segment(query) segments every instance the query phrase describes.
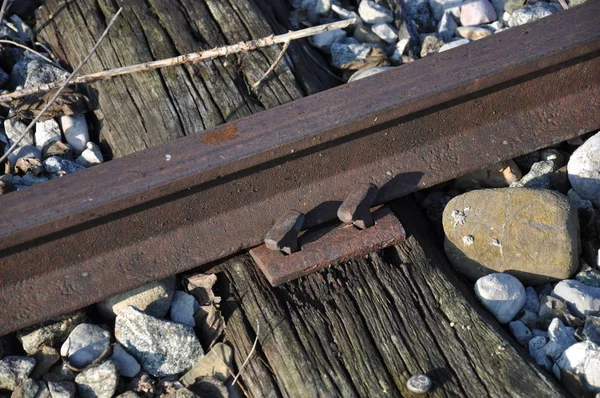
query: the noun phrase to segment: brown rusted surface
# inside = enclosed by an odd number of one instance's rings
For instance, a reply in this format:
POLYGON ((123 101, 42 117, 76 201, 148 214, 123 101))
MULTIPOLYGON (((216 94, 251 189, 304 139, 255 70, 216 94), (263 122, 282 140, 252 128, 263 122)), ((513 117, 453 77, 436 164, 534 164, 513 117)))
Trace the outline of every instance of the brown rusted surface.
POLYGON ((328 266, 352 259, 371 252, 391 246, 405 239, 405 232, 400 222, 389 208, 383 207, 373 213, 375 224, 367 229, 361 230, 349 224, 337 224, 306 233, 299 238, 300 250, 287 256, 281 252, 270 250, 264 245, 251 249, 250 253, 272 286, 282 284, 320 270, 328 266))
POLYGON ((231 141, 239 138, 235 124, 230 124, 224 128, 218 129, 211 131, 201 133, 202 141, 203 144, 216 145, 220 144, 227 141, 231 141))
MULTIPOLYGON (((236 121, 238 138, 205 145, 201 134, 185 138, 14 193, 0 197, 0 321, 0 334, 82 306, 151 281, 207 263, 259 244, 275 221, 290 208, 306 213, 306 227, 334 219, 340 204, 356 184, 372 182, 380 187, 377 204, 492 164, 600 128, 600 31, 592 15, 600 15, 600 2, 592 1, 569 10, 434 56, 236 121)), ((224 131, 230 124, 213 131, 224 131)))

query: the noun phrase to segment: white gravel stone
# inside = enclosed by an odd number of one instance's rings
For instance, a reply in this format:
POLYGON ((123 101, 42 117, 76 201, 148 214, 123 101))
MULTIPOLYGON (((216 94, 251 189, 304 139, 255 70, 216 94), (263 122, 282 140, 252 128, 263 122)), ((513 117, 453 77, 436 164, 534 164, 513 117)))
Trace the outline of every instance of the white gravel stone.
POLYGON ((8 159, 10 163, 12 170, 19 159, 24 158, 32 158, 41 159, 42 155, 41 151, 34 146, 28 145, 19 147, 13 152, 9 155, 8 159))
POLYGON ((552 292, 552 296, 562 299, 566 304, 571 312, 575 315, 582 318, 589 315, 596 316, 600 316, 600 287, 592 287, 575 280, 563 280, 556 285, 552 292))
POLYGON ((15 388, 14 392, 11 394, 11 398, 35 398, 38 394, 40 388, 39 384, 32 379, 31 378, 27 378, 15 388))
POLYGON ((52 398, 75 398, 76 388, 75 383, 68 381, 48 381, 47 383, 50 394, 52 398))
POLYGON ((334 3, 332 3, 331 8, 341 19, 346 20, 346 19, 359 18, 358 14, 356 12, 347 10, 344 8, 334 3))
POLYGON ((531 331, 523 322, 519 321, 514 321, 509 323, 509 329, 515 338, 520 344, 524 346, 528 346, 529 340, 533 339, 533 335, 531 331))
POLYGON ((451 12, 446 11, 443 15, 439 23, 437 32, 441 39, 446 42, 452 39, 455 35, 455 31, 458 26, 451 12))
POLYGON ((389 67, 384 66, 380 67, 372 67, 361 69, 353 74, 348 81, 349 82, 353 82, 382 72, 386 70, 392 69, 394 67, 389 67))
POLYGON ((395 43, 398 39, 398 35, 396 31, 390 24, 384 23, 379 23, 374 25, 370 28, 374 33, 386 42, 390 44, 395 43))
POLYGON ((373 1, 369 0, 361 0, 358 10, 359 15, 363 21, 370 24, 385 23, 393 22, 394 18, 391 10, 377 4, 373 1))
POLYGON ((551 371, 552 367, 552 361, 547 357, 546 352, 547 338, 543 336, 535 336, 529 341, 528 346, 528 350, 531 357, 533 357, 536 363, 548 371, 551 371))
POLYGON ((84 323, 75 327, 67 339, 63 344, 60 351, 61 356, 67 359, 70 365, 80 369, 84 368, 108 353, 110 345, 110 333, 98 326, 92 324, 84 323))
POLYGON ((393 53, 390 57, 391 61, 397 63, 395 64, 400 64, 402 61, 402 56, 405 52, 410 42, 410 39, 400 39, 395 45, 395 47, 393 53))
POLYGON ((444 13, 448 11, 456 18, 460 18, 460 7, 462 3, 462 0, 429 0, 429 5, 433 13, 433 16, 436 21, 440 21, 444 13))
POLYGON ((491 22, 496 20, 497 18, 496 12, 492 4, 487 0, 467 0, 462 3, 460 14, 460 21, 463 26, 474 26, 491 22))
POLYGON ((86 148, 76 160, 76 163, 82 166, 86 167, 90 167, 94 165, 102 163, 104 161, 102 153, 99 147, 94 143, 90 141, 86 144, 86 148))
POLYGON ((440 48, 438 52, 441 52, 449 50, 453 48, 455 48, 465 44, 467 44, 471 41, 468 39, 462 38, 464 39, 461 39, 455 40, 445 44, 440 48))
POLYGON ((0 390, 4 389, 13 391, 17 386, 19 384, 29 377, 35 365, 35 361, 32 357, 14 356, 7 356, 0 361, 0 390))
POLYGON ((543 2, 539 2, 535 4, 530 6, 528 5, 522 8, 515 10, 506 21, 509 28, 525 24, 533 21, 550 15, 558 11, 558 9, 552 5, 543 2))
POLYGON ((108 360, 100 365, 87 369, 76 376, 75 381, 77 386, 78 396, 82 398, 112 398, 116 390, 118 379, 118 372, 117 367, 114 362, 108 360))
POLYGON ((420 374, 422 375, 416 375, 411 377, 407 382, 407 388, 412 392, 416 394, 425 394, 431 389, 432 385, 431 379, 428 376, 420 374))
POLYGON ((85 318, 85 313, 79 311, 67 314, 51 319, 41 326, 25 329, 18 332, 16 337, 21 341, 23 348, 28 354, 33 355, 44 346, 57 347, 64 342, 73 329, 79 324, 83 322, 85 318))
POLYGON ((569 160, 567 167, 569 180, 574 190, 584 199, 592 201, 596 206, 600 206, 600 133, 597 133, 587 140, 579 147, 574 151, 569 160))
POLYGON ((135 359, 135 358, 125 351, 119 344, 115 344, 113 348, 113 354, 109 359, 113 361, 117 365, 119 370, 119 374, 126 377, 133 377, 139 373, 141 369, 140 365, 135 359))
POLYGON ((38 149, 42 150, 44 146, 54 141, 61 141, 61 133, 60 128, 57 122, 53 119, 48 120, 43 122, 37 122, 35 130, 35 145, 38 149))
POLYGON ((548 330, 549 341, 546 347, 546 355, 556 361, 566 349, 577 342, 574 336, 574 329, 570 327, 565 326, 561 320, 557 318, 554 318, 551 323, 548 330))
MULTIPOLYGON (((9 140, 11 145, 15 143, 18 139, 25 131, 27 127, 27 124, 20 120, 12 118, 13 119, 6 119, 4 122, 5 133, 9 140)), ((24 138, 20 141, 19 146, 34 146, 34 130, 32 129, 26 134, 24 138)))
POLYGON ((108 320, 112 320, 128 306, 133 306, 149 315, 159 318, 163 318, 168 312, 171 305, 175 287, 176 277, 170 277, 160 281, 149 283, 138 288, 111 298, 105 300, 97 304, 96 306, 101 315, 108 320))
POLYGON ((77 153, 81 153, 86 149, 86 145, 89 140, 89 133, 85 115, 79 113, 78 115, 62 116, 60 122, 66 140, 73 148, 77 153))
POLYGON ((182 291, 175 291, 170 310, 170 317, 172 321, 193 327, 195 326, 194 315, 200 308, 200 305, 192 295, 182 291))
POLYGON ((485 307, 497 318, 500 323, 505 324, 511 321, 515 316, 523 307, 526 301, 526 296, 525 289, 520 281, 512 275, 501 273, 494 273, 478 279, 475 285, 475 293, 485 307))
POLYGON ((147 372, 158 377, 173 375, 186 371, 194 365, 203 354, 202 348, 192 327, 168 321, 160 320, 145 314, 134 307, 127 307, 116 317, 115 328, 115 336, 117 340, 129 353, 133 355, 147 372))
POLYGON ((311 37, 310 40, 313 46, 328 53, 330 52, 331 46, 333 43, 348 37, 345 31, 341 29, 335 29, 321 33, 320 33, 311 37))
POLYGON ((563 369, 582 376, 585 386, 589 391, 600 392, 600 346, 588 341, 584 341, 575 344, 568 348, 561 356, 556 363, 560 369, 563 369))

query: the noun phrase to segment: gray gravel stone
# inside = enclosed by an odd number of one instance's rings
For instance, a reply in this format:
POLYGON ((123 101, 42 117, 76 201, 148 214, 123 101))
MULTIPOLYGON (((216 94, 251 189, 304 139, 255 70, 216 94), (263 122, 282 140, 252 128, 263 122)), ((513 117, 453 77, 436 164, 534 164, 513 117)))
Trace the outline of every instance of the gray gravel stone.
POLYGON ((0 389, 13 390, 22 382, 29 377, 35 365, 35 361, 33 358, 20 356, 8 356, 0 361, 0 389))
POLYGON ((526 302, 523 310, 527 310, 533 312, 537 314, 539 312, 540 304, 539 297, 537 293, 533 287, 530 286, 525 289, 526 293, 526 302))
POLYGON ((377 4, 373 1, 369 0, 362 0, 358 8, 358 12, 362 20, 367 23, 371 24, 384 23, 388 23, 393 22, 394 18, 391 10, 377 4))
POLYGON ((565 326, 561 320, 557 318, 554 318, 549 327, 548 331, 549 341, 546 347, 546 355, 556 361, 566 349, 577 342, 574 336, 574 329, 570 327, 565 326))
POLYGON ((194 365, 203 354, 202 348, 192 328, 188 326, 172 322, 160 320, 150 316, 133 307, 127 307, 117 316, 115 324, 115 336, 117 340, 127 351, 133 355, 147 372, 158 377, 173 375, 186 371, 194 365))
POLYGON ((475 293, 484 306, 497 318, 500 323, 505 324, 511 321, 515 316, 523 307, 526 301, 526 295, 525 290, 522 284, 518 279, 511 275, 502 273, 494 273, 478 279, 475 285, 475 293))
POLYGON ((525 324, 528 328, 533 329, 537 327, 538 327, 538 314, 528 310, 525 309, 519 313, 517 320, 520 321, 525 324))
POLYGON ((550 372, 552 368, 552 361, 546 356, 546 352, 547 338, 542 336, 536 336, 529 341, 528 348, 530 356, 532 356, 538 365, 550 372))
MULTIPOLYGON (((27 123, 17 119, 14 118, 10 119, 5 119, 4 124, 5 133, 9 140, 11 144, 15 143, 18 139, 25 131, 27 127, 27 123)), ((32 129, 26 134, 24 138, 20 141, 19 146, 23 146, 34 145, 34 130, 32 129)))
POLYGON ((139 397, 139 395, 132 391, 127 391, 117 396, 116 398, 135 398, 139 397))
POLYGON ((76 387, 75 383, 68 381, 48 381, 47 383, 50 394, 52 398, 74 398, 76 391, 76 387))
POLYGON ((105 300, 97 304, 97 308, 101 315, 108 320, 112 320, 128 306, 133 306, 149 315, 159 318, 163 318, 169 310, 173 297, 176 280, 175 276, 158 281, 150 283, 125 293, 105 300))
POLYGON ((449 50, 453 48, 458 47, 465 44, 467 44, 471 41, 468 39, 463 38, 461 39, 457 39, 443 45, 437 52, 441 52, 449 50))
POLYGON ((420 375, 416 375, 411 377, 407 382, 407 388, 412 392, 416 394, 425 394, 431 389, 432 385, 432 380, 427 376, 422 374, 420 375))
POLYGON ((348 82, 356 81, 365 78, 393 68, 394 67, 381 66, 383 67, 372 67, 361 69, 356 72, 349 78, 348 82))
POLYGON ((11 395, 11 398, 35 398, 39 391, 40 387, 37 382, 30 378, 26 378, 24 381, 17 386, 11 395))
POLYGON ((103 357, 109 353, 110 343, 110 333, 96 325, 84 323, 76 326, 62 346, 60 352, 63 357, 67 359, 70 364, 76 368, 82 369, 103 357))
POLYGON ((462 0, 429 0, 429 5, 433 13, 433 17, 434 17, 436 21, 440 21, 446 11, 448 11, 456 18, 460 18, 460 7, 462 3, 462 0))
POLYGON ((24 158, 30 158, 41 159, 42 155, 39 149, 38 150, 35 146, 28 145, 19 147, 13 152, 9 155, 8 159, 12 168, 14 169, 14 167, 19 159, 24 158))
POLYGON ((455 35, 456 28, 458 27, 457 23, 451 13, 448 11, 443 14, 443 15, 439 23, 437 32, 439 37, 446 42, 452 39, 455 35))
POLYGON ((55 348, 48 346, 42 346, 40 350, 33 355, 33 356, 36 361, 36 365, 31 375, 32 378, 37 380, 44 375, 49 372, 51 367, 60 360, 60 356, 58 352, 55 348))
POLYGON ((194 297, 191 295, 182 291, 175 291, 170 310, 170 317, 172 321, 193 327, 195 326, 194 315, 200 308, 200 306, 194 297))
POLYGON ((4 86, 9 80, 10 79, 10 75, 6 73, 3 69, 0 68, 0 88, 4 86))
POLYGON ((109 359, 116 363, 119 369, 119 374, 126 377, 133 377, 139 373, 141 369, 140 365, 135 359, 135 358, 125 351, 119 344, 115 344, 113 348, 113 354, 109 359))
POLYGON ((533 5, 528 5, 519 9, 515 10, 511 15, 507 22, 508 27, 512 27, 519 26, 550 15, 560 10, 552 4, 550 4, 543 2, 538 2, 533 5))
POLYGON ((394 44, 398 39, 398 35, 396 31, 390 24, 386 23, 380 23, 374 24, 371 28, 372 32, 374 33, 386 42, 390 44, 394 44))
POLYGON ((24 59, 15 65, 12 72, 11 77, 10 87, 22 86, 23 88, 27 88, 55 82, 63 79, 67 77, 68 73, 50 64, 45 61, 24 59))
POLYGON ((533 164, 529 172, 523 176, 521 180, 511 184, 510 187, 522 187, 540 189, 548 189, 552 188, 552 175, 557 169, 553 161, 541 161, 533 164))
POLYGON ((36 382, 39 388, 38 392, 35 398, 52 398, 46 382, 40 380, 36 382))
POLYGON ((600 345, 600 317, 588 316, 586 319, 583 330, 583 334, 586 339, 587 340, 599 345, 600 345))
POLYGON ((100 365, 88 369, 77 375, 75 382, 77 386, 78 396, 85 398, 111 398, 115 393, 118 381, 118 372, 117 367, 112 361, 108 360, 100 365))
POLYGON ((554 318, 558 318, 564 321, 564 317, 565 305, 564 301, 558 298, 550 296, 544 295, 540 297, 540 309, 538 313, 538 321, 540 328, 547 329, 554 318))
POLYGON ((320 33, 315 35, 310 38, 310 41, 313 46, 328 53, 330 52, 331 46, 333 43, 346 38, 347 35, 345 31, 341 29, 335 29, 320 33))
POLYGON ((509 323, 509 329, 515 338, 520 344, 524 346, 528 346, 529 340, 533 339, 533 335, 531 331, 523 322, 519 321, 514 321, 509 323))
POLYGON ((77 163, 85 167, 90 167, 94 165, 102 163, 104 160, 102 153, 100 149, 94 142, 89 142, 86 144, 86 148, 76 160, 76 164, 77 163))
POLYGON ((336 42, 331 45, 331 50, 332 64, 334 67, 341 68, 345 65, 361 59, 366 59, 373 47, 372 45, 363 43, 345 42, 336 42))
POLYGON ((64 158, 57 156, 52 156, 43 160, 43 165, 46 172, 52 174, 56 174, 60 176, 77 172, 85 169, 86 168, 74 162, 64 158))
POLYGON ((596 206, 600 206, 600 133, 597 133, 587 140, 579 147, 574 151, 569 160, 567 167, 569 180, 574 190, 584 199, 592 201, 596 206))
POLYGON ((578 281, 572 280, 563 280, 556 285, 552 293, 553 296, 562 299, 566 304, 569 309, 574 315, 582 318, 589 315, 596 316, 600 316, 600 288, 586 285, 578 281))

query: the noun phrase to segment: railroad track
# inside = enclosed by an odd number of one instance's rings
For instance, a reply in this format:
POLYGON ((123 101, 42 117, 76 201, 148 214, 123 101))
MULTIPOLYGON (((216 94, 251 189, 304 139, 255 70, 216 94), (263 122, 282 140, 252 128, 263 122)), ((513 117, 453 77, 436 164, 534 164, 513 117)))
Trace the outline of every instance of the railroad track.
POLYGON ((370 182, 380 187, 376 205, 493 164, 600 128, 600 35, 594 15, 600 15, 600 1, 591 1, 579 7, 422 60, 197 134, 24 190, 0 197, 3 215, 0 230, 0 281, 1 335, 84 306, 152 281, 228 257, 260 243, 275 220, 292 207, 306 213, 305 228, 335 219, 338 206, 355 184, 370 182))

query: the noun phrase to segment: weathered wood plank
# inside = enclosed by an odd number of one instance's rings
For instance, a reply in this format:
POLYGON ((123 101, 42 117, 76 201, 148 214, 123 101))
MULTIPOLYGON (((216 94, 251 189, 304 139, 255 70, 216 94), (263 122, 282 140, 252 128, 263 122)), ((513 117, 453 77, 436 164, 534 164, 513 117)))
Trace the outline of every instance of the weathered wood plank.
POLYGON ((240 306, 229 319, 225 337, 240 355, 236 355, 237 367, 243 362, 254 334, 255 322, 260 322, 258 354, 244 372, 243 380, 251 394, 256 397, 280 394, 285 397, 340 396, 370 396, 393 397, 410 395, 405 385, 411 374, 427 373, 437 386, 430 396, 441 397, 554 397, 565 396, 564 391, 546 374, 511 344, 511 339, 491 317, 477 303, 469 286, 465 285, 450 267, 439 245, 431 237, 431 228, 414 206, 396 208, 409 236, 404 243, 381 254, 376 253, 275 288, 269 286, 249 257, 243 256, 230 260, 225 267, 232 291, 240 306), (274 394, 269 385, 275 380, 279 390, 274 394))
MULTIPOLYGON (((98 107, 95 126, 104 150, 118 157, 187 135, 276 106, 331 87, 336 83, 321 56, 303 40, 290 46, 286 55, 255 95, 248 88, 259 79, 280 53, 280 45, 196 64, 138 73, 92 84, 88 91, 94 104, 98 107)), ((37 13, 38 36, 49 45, 65 65, 76 65, 84 58, 118 7, 123 6, 124 10, 104 42, 81 72, 86 73, 165 58, 262 37, 287 31, 286 0, 219 0, 81 0, 75 1, 47 0, 37 13)))

